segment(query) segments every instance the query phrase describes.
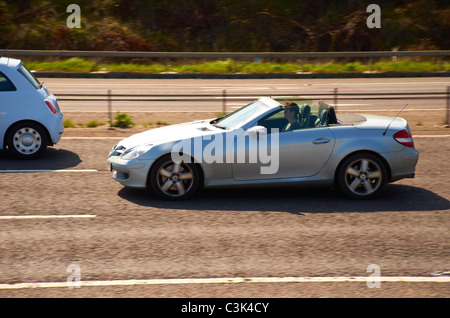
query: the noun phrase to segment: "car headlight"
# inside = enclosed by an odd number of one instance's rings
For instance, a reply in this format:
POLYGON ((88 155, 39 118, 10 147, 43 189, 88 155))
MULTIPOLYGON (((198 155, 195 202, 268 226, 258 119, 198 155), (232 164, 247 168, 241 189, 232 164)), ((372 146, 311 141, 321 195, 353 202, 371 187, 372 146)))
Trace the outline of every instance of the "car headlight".
POLYGON ((120 157, 121 159, 126 160, 130 160, 135 159, 147 152, 153 145, 154 144, 145 144, 147 145, 142 145, 131 148, 125 151, 120 157))

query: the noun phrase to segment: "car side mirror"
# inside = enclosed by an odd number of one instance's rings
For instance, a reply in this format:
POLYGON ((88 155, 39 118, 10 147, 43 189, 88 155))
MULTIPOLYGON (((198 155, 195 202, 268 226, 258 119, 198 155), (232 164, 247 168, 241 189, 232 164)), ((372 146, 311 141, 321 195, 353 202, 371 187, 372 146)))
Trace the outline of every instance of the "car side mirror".
POLYGON ((254 135, 255 137, 257 134, 266 135, 267 133, 267 129, 263 126, 255 126, 253 127, 252 127, 247 130, 246 129, 245 135, 248 136, 254 135))

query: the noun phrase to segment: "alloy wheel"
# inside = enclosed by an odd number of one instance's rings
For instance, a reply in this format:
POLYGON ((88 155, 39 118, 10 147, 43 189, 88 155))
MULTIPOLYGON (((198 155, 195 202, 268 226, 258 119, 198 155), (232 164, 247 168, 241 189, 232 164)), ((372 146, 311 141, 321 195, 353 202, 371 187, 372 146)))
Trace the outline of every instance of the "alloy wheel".
POLYGON ((379 164, 372 160, 366 158, 362 158, 354 161, 350 163, 347 167, 345 171, 345 184, 348 190, 349 190, 356 195, 361 196, 369 196, 376 192, 379 189, 383 182, 383 174, 382 169, 379 164))
POLYGON ((157 172, 157 184, 160 190, 166 195, 172 197, 182 197, 190 190, 193 185, 194 181, 194 174, 191 168, 186 164, 182 162, 177 162, 169 161, 162 165, 157 172))

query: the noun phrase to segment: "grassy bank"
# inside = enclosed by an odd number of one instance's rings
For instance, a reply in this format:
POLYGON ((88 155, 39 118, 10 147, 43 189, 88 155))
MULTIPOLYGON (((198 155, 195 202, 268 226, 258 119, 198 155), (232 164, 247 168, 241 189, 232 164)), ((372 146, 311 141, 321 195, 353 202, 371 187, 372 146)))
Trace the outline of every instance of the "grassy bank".
POLYGON ((128 72, 151 73, 173 72, 180 73, 218 73, 222 74, 241 73, 296 73, 300 72, 323 73, 368 72, 368 71, 385 72, 423 72, 450 71, 450 62, 445 62, 440 64, 426 61, 403 60, 401 61, 381 61, 371 65, 358 62, 348 63, 307 63, 303 64, 297 63, 242 62, 236 62, 230 59, 222 61, 205 62, 196 64, 141 64, 129 63, 107 64, 100 63, 82 58, 72 58, 62 61, 39 62, 33 61, 23 61, 30 70, 41 71, 80 72, 128 72))

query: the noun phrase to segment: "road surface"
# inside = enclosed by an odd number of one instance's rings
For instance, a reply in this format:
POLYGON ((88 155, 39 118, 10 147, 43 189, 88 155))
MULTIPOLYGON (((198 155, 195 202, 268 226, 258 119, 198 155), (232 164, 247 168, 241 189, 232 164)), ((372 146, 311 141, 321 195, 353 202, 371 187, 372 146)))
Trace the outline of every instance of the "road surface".
MULTIPOLYGON (((258 79, 252 80, 214 79, 69 79, 41 78, 49 90, 56 95, 67 94, 84 94, 89 96, 60 96, 60 103, 64 111, 78 111, 95 112, 108 110, 108 103, 105 96, 93 96, 100 94, 106 95, 109 89, 112 94, 149 95, 164 95, 160 97, 140 97, 148 101, 112 101, 112 111, 132 112, 137 111, 222 111, 224 104, 222 95, 225 89, 227 96, 225 104, 227 112, 247 104, 248 102, 236 99, 248 98, 252 99, 256 96, 271 96, 299 94, 303 95, 314 94, 311 98, 322 99, 334 105, 334 90, 337 89, 339 94, 368 94, 359 96, 340 96, 337 105, 340 110, 367 109, 390 109, 399 110, 408 103, 408 108, 425 109, 444 109, 446 105, 445 94, 450 83, 450 78, 397 78, 375 79, 258 79), (401 93, 410 94, 419 92, 438 92, 443 94, 438 96, 434 95, 414 96, 409 95, 408 99, 391 99, 408 95, 386 95, 384 100, 362 99, 384 96, 375 96, 370 94, 389 93, 401 93), (214 95, 199 101, 173 101, 173 95, 183 96, 192 94, 207 95, 214 95), (100 99, 100 101, 74 101, 70 99, 100 99), (441 97, 441 99, 424 99, 424 97, 441 97), (344 100, 344 98, 362 98, 356 99, 344 100), (171 101, 163 101, 159 99, 168 99, 171 101)), ((128 99, 124 95, 112 99, 128 99)))
MULTIPOLYGON (((263 298, 356 297, 378 298, 393 297, 450 297, 450 231, 450 189, 448 185, 450 144, 448 136, 415 136, 415 142, 420 154, 416 177, 387 185, 379 199, 367 201, 351 201, 332 190, 299 189, 231 190, 204 190, 187 202, 168 202, 159 200, 150 193, 124 188, 112 179, 106 163, 108 152, 122 137, 80 137, 72 135, 64 137, 58 145, 50 148, 42 159, 35 161, 17 161, 4 152, 0 152, 0 297, 202 297, 206 298, 225 297, 263 298), (375 272, 381 275, 380 288, 369 288, 368 281, 375 272), (79 288, 71 288, 75 282, 80 282, 79 288)), ((47 85, 53 92, 101 92, 109 88, 118 92, 131 91, 136 93, 148 88, 155 92, 215 92, 223 87, 236 92, 246 92, 247 81, 190 81, 202 84, 194 90, 187 81, 140 81, 92 80, 51 80, 47 85), (169 83, 178 83, 177 89, 171 88, 169 83)), ((386 90, 394 87, 399 90, 442 90, 448 83, 444 80, 410 79, 408 84, 383 83, 369 80, 355 87, 355 82, 333 80, 310 83, 315 90, 332 88, 362 90, 386 90)), ((251 84, 253 92, 262 92, 292 90, 298 83, 274 80, 251 84)))

